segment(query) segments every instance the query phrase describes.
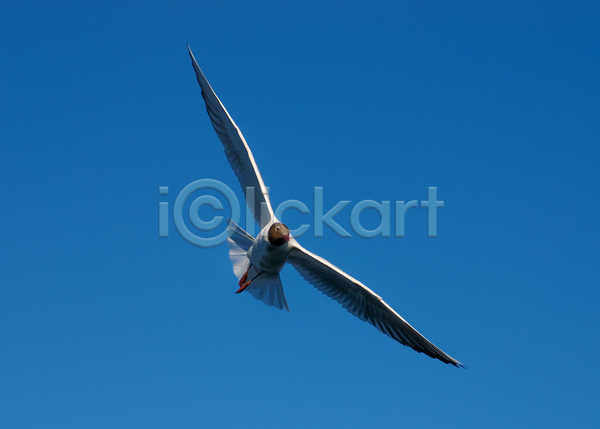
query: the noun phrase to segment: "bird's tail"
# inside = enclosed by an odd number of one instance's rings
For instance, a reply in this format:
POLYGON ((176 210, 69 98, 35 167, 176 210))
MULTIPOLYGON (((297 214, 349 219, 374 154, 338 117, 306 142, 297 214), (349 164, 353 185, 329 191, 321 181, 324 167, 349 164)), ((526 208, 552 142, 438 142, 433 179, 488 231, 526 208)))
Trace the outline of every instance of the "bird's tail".
POLYGON ((289 311, 289 309, 285 296, 279 274, 274 274, 262 273, 250 283, 246 289, 253 297, 269 305, 281 310, 284 309, 289 311))

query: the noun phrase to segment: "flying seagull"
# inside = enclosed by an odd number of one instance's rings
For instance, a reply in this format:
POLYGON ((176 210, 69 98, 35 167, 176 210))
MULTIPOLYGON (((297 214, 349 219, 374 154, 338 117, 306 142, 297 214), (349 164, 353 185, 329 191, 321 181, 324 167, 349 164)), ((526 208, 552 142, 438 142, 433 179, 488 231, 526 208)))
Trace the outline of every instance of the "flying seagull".
POLYGON ((383 333, 418 352, 460 368, 465 366, 438 348, 417 331, 375 293, 360 282, 324 259, 303 248, 292 236, 289 229, 276 218, 272 208, 268 192, 250 149, 242 134, 206 79, 188 46, 189 53, 212 126, 224 147, 225 153, 245 193, 250 188, 254 188, 254 197, 249 191, 246 196, 254 218, 262 229, 255 239, 229 219, 228 224, 230 256, 234 271, 239 280, 237 293, 248 291, 257 299, 277 308, 289 310, 282 286, 279 274, 286 262, 291 264, 306 280, 323 293, 340 303, 348 312, 374 326, 383 333))

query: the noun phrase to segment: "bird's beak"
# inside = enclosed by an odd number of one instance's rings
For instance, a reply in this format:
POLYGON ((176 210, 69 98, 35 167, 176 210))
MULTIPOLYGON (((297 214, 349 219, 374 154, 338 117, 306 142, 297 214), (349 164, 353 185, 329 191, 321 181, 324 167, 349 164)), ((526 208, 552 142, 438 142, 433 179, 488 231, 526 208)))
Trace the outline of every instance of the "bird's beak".
POLYGON ((283 236, 284 240, 287 242, 289 242, 289 233, 284 235, 283 236))

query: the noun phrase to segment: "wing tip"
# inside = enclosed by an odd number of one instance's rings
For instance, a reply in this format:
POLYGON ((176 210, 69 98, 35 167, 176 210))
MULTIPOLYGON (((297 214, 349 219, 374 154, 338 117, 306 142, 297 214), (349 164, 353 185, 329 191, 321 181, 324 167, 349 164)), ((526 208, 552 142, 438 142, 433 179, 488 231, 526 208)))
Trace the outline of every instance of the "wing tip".
MULTIPOLYGON (((458 368, 468 369, 468 366, 464 364, 449 356, 448 355, 448 359, 446 361, 442 361, 448 364, 452 365, 458 368)), ((438 357, 435 357, 440 360, 442 360, 438 357)))

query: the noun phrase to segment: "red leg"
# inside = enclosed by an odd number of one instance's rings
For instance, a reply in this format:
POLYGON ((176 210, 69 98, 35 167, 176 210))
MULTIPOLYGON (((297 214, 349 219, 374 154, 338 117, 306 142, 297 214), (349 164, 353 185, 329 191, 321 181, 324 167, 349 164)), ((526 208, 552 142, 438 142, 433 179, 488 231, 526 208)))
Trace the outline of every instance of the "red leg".
POLYGON ((248 268, 244 274, 240 279, 238 285, 241 286, 246 282, 249 271, 252 266, 252 264, 250 264, 248 268))
MULTIPOLYGON (((244 282, 242 285, 240 279, 240 288, 235 292, 237 293, 235 294, 240 293, 245 290, 246 287, 261 274, 263 273, 261 272, 257 274, 252 280, 244 282)), ((241 278, 245 279, 247 278, 247 274, 249 272, 246 272, 246 274, 241 278)))

